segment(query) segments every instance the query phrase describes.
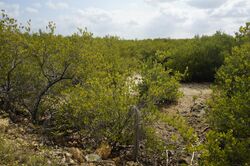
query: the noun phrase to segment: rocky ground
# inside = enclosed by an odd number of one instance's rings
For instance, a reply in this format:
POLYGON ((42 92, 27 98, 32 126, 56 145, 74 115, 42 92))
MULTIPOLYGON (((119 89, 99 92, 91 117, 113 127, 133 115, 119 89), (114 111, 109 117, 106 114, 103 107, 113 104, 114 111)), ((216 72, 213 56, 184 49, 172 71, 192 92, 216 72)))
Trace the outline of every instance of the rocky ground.
MULTIPOLYGON (((174 117, 177 115, 184 119, 191 128, 193 128, 198 137, 199 142, 201 143, 204 141, 206 132, 208 131, 209 127, 206 121, 206 114, 207 104, 207 100, 211 97, 212 91, 210 87, 210 84, 206 83, 201 84, 195 83, 188 84, 182 84, 180 91, 184 94, 176 103, 166 106, 162 108, 162 112, 169 115, 174 117)), ((167 124, 158 124, 156 127, 158 134, 167 142, 174 144, 178 147, 178 150, 168 150, 169 158, 169 165, 176 165, 175 163, 185 164, 190 165, 192 162, 192 165, 197 165, 198 157, 200 155, 191 153, 189 154, 184 152, 185 145, 181 142, 175 141, 171 141, 174 134, 178 133, 175 127, 167 124), (170 163, 172 159, 172 164, 170 163)))
MULTIPOLYGON (((29 151, 30 154, 38 155, 43 157, 43 162, 47 163, 44 165, 77 165, 90 166, 103 165, 107 166, 120 165, 141 165, 134 162, 122 162, 119 157, 111 158, 110 160, 111 147, 106 144, 102 144, 99 148, 92 152, 87 150, 85 151, 81 149, 73 147, 70 148, 50 145, 48 146, 46 142, 46 138, 43 138, 41 129, 31 124, 20 124, 12 123, 6 115, 3 112, 0 116, 0 138, 12 145, 14 145, 17 147, 14 151, 29 151)), ((204 140, 204 135, 209 126, 206 123, 204 118, 206 106, 206 100, 210 97, 212 92, 208 84, 197 84, 193 83, 191 84, 183 84, 180 89, 183 93, 183 95, 176 103, 169 106, 163 107, 162 112, 168 114, 176 114, 180 115, 185 118, 190 126, 194 128, 200 140, 204 140)), ((166 124, 156 126, 158 133, 167 141, 169 140, 170 134, 177 131, 166 124)), ((183 163, 190 164, 190 160, 192 160, 192 154, 184 156, 179 158, 184 161, 183 163)), ((3 149, 0 149, 0 156, 6 154, 1 154, 1 152, 4 153, 3 149)), ((169 151, 168 153, 173 154, 177 152, 169 151)), ((7 165, 2 163, 0 160, 0 165, 7 165)), ((13 159, 19 160, 17 156, 13 159)), ((18 165, 22 164, 17 162, 17 166, 18 165)), ((19 159, 21 155, 18 153, 19 159)))
POLYGON ((207 107, 207 103, 206 105, 207 100, 211 95, 212 94, 212 90, 210 88, 210 84, 206 83, 201 84, 195 83, 191 83, 193 84, 182 84, 182 86, 180 90, 183 94, 183 96, 174 104, 167 107, 163 108, 163 112, 173 114, 178 114, 186 118, 188 122, 195 130, 198 134, 198 136, 202 137, 205 131, 207 130, 208 126, 205 121, 205 111, 207 107))
POLYGON ((19 124, 11 122, 7 115, 3 113, 0 113, 0 165, 6 166, 21 165, 25 162, 28 166, 44 165, 77 166, 79 165, 84 166, 112 166, 121 165, 132 166, 136 166, 141 165, 132 161, 121 161, 120 157, 110 158, 111 151, 111 147, 107 144, 103 144, 98 148, 92 152, 88 150, 85 151, 81 149, 74 147, 64 147, 49 145, 47 143, 48 140, 43 136, 42 132, 42 128, 40 128, 28 123, 29 124, 19 124), (27 164, 27 163, 31 163, 33 164, 27 164))

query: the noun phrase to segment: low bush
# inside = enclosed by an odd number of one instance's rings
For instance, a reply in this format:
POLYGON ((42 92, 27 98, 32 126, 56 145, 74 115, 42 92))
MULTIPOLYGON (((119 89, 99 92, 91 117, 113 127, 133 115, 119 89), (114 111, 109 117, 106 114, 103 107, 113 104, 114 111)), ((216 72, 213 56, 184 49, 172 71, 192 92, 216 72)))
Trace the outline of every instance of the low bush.
POLYGON ((248 165, 250 162, 250 124, 250 75, 250 45, 247 39, 249 36, 249 26, 247 31, 245 27, 244 36, 240 35, 240 39, 236 37, 237 41, 241 41, 243 37, 245 42, 240 42, 239 46, 234 47, 232 53, 226 56, 224 65, 219 70, 216 77, 218 85, 215 89, 214 95, 210 103, 211 109, 209 113, 209 120, 212 130, 212 131, 208 133, 205 151, 203 158, 206 165, 248 165))

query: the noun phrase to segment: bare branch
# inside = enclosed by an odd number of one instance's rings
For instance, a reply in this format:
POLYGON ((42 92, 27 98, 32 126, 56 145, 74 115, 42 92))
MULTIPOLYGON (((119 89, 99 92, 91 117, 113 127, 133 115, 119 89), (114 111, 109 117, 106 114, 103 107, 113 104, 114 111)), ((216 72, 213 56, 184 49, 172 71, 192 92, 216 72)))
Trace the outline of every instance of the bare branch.
POLYGON ((47 86, 45 87, 44 88, 38 95, 35 101, 33 108, 31 112, 32 112, 32 116, 33 122, 36 122, 37 120, 37 114, 40 103, 43 97, 49 90, 49 89, 57 83, 63 80, 66 80, 74 78, 72 77, 67 77, 65 76, 68 69, 70 65, 69 63, 65 63, 64 69, 63 70, 61 74, 53 80, 48 80, 47 86))

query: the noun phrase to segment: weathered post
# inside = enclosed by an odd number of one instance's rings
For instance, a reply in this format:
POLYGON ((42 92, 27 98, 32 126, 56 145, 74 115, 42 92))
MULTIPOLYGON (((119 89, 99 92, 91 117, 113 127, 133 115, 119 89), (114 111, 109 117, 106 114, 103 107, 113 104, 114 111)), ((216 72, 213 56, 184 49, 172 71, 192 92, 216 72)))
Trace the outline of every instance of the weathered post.
POLYGON ((135 161, 137 161, 139 150, 140 136, 141 128, 140 124, 141 126, 140 121, 140 113, 139 109, 135 106, 133 106, 132 109, 134 116, 134 144, 133 159, 135 161))

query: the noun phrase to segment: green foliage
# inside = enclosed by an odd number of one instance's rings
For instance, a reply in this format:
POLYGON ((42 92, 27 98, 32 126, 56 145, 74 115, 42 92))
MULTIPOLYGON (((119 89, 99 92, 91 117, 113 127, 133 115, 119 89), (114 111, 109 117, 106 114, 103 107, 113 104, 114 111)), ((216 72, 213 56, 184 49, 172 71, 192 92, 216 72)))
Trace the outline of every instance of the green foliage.
POLYGON ((36 122, 39 121, 39 116, 43 111, 40 110, 40 106, 43 105, 43 109, 50 109, 50 104, 46 103, 45 97, 50 98, 56 98, 60 91, 66 87, 71 85, 70 82, 64 80, 72 80, 75 75, 74 72, 79 60, 80 53, 79 49, 76 49, 74 40, 69 38, 54 34, 55 28, 55 24, 50 21, 45 31, 40 31, 37 33, 30 34, 29 22, 27 27, 19 27, 16 20, 8 17, 4 12, 1 19, 0 38, 1 47, 0 50, 0 60, 1 58, 0 66, 1 70, 0 85, 0 99, 4 102, 3 106, 6 111, 12 112, 23 110, 25 114, 32 115, 32 119, 36 122))
POLYGON ((86 134, 99 140, 107 138, 111 141, 125 141, 130 138, 125 133, 121 135, 121 132, 127 132, 123 130, 130 126, 127 124, 126 119, 131 106, 136 104, 136 100, 128 92, 128 88, 120 79, 121 75, 116 75, 116 78, 108 77, 102 79, 97 77, 93 78, 85 83, 84 87, 79 86, 69 89, 65 91, 65 98, 67 99, 62 106, 61 109, 58 113, 60 117, 57 118, 58 126, 65 126, 65 128, 78 128, 84 135, 86 134), (115 85, 114 86, 113 81, 116 81, 115 85))
POLYGON ((154 125, 142 125, 147 127, 144 128, 145 133, 145 137, 148 139, 145 139, 145 148, 146 152, 149 156, 153 156, 156 159, 160 159, 161 163, 163 161, 162 165, 168 157, 168 160, 170 156, 166 156, 166 153, 168 153, 168 151, 174 151, 174 156, 171 156, 173 160, 176 156, 178 158, 179 155, 187 154, 192 154, 193 152, 198 153, 203 149, 201 145, 200 144, 197 134, 191 126, 187 123, 185 118, 177 114, 170 114, 162 113, 158 111, 158 112, 154 114, 155 118, 152 122, 150 123, 154 125), (159 131, 154 129, 164 124, 165 127, 168 126, 165 130, 167 130, 170 128, 174 128, 175 132, 171 132, 167 134, 167 141, 166 138, 163 139, 159 131))
MULTIPOLYGON (((95 48, 90 48, 89 53, 81 54, 80 58, 81 62, 77 67, 77 78, 79 82, 78 84, 70 88, 65 89, 61 94, 60 101, 61 105, 59 107, 55 116, 56 123, 54 133, 58 133, 67 134, 67 130, 79 131, 83 134, 100 141, 107 138, 111 141, 117 141, 126 142, 129 137, 126 137, 120 134, 120 132, 126 132, 123 127, 128 127, 125 121, 131 106, 136 104, 135 97, 129 94, 129 86, 127 83, 127 78, 131 75, 129 71, 128 63, 124 63, 125 59, 119 56, 119 53, 115 43, 116 39, 112 38, 106 38, 104 43, 97 43, 100 50, 96 52, 95 48)), ((82 37, 74 35, 74 39, 81 40, 82 37)))
POLYGON ((224 58, 225 53, 229 53, 233 44, 233 37, 218 32, 210 37, 205 36, 201 37, 197 37, 175 48, 165 52, 165 61, 163 61, 164 65, 167 67, 183 73, 187 70, 189 76, 184 80, 189 81, 203 82, 206 81, 213 81, 217 69, 223 64, 224 58))
POLYGON ((239 32, 236 32, 236 39, 237 45, 240 45, 244 43, 249 43, 250 41, 250 22, 248 22, 244 25, 246 26, 242 26, 239 28, 239 32))
MULTIPOLYGON (((145 124, 155 119, 155 114, 157 110, 156 104, 160 101, 166 100, 171 101, 176 100, 179 94, 178 89, 179 85, 177 76, 170 76, 169 71, 165 71, 163 67, 159 64, 155 64, 149 68, 149 66, 145 66, 140 73, 137 68, 131 69, 130 67, 132 62, 128 61, 122 57, 119 56, 119 52, 117 52, 108 56, 97 55, 85 58, 90 60, 89 66, 84 66, 92 68, 85 75, 84 84, 67 89, 62 94, 64 99, 66 99, 61 106, 56 118, 57 124, 56 126, 61 126, 61 132, 64 132, 70 129, 72 130, 77 129, 81 131, 83 135, 87 134, 97 140, 107 139, 111 141, 123 143, 132 143, 133 130, 131 130, 134 122, 130 112, 130 108, 135 105, 141 107, 141 117, 143 118, 142 123, 145 124), (142 77, 141 81, 140 80, 134 80, 137 71, 141 74, 139 78, 142 77), (139 87, 144 87, 148 87, 146 91, 144 91, 139 87), (164 87, 165 91, 161 91, 164 87), (125 60, 127 63, 123 64, 125 60)), ((109 39, 107 44, 111 44, 109 39)))
POLYGON ((145 132, 145 137, 147 138, 145 142, 146 151, 148 155, 153 155, 163 158, 167 157, 165 155, 166 145, 165 147, 165 142, 155 133, 155 129, 151 127, 146 127, 144 128, 145 132))
POLYGON ((205 152, 203 154, 203 160, 201 164, 204 165, 220 166, 223 165, 241 165, 246 166, 248 165, 250 161, 249 156, 250 151, 249 150, 250 139, 248 137, 247 139, 243 141, 233 136, 233 130, 229 130, 231 131, 225 132, 227 133, 221 132, 212 131, 207 134, 207 140, 205 148, 205 152))
MULTIPOLYGON (((182 140, 185 144, 188 152, 200 151, 201 147, 197 144, 198 139, 193 129, 189 127, 183 118, 168 115, 163 117, 159 112, 159 106, 176 100, 181 95, 178 91, 180 79, 185 75, 187 81, 213 81, 216 72, 217 90, 211 102, 211 108, 209 119, 212 130, 208 135, 203 156, 205 165, 228 165, 239 164, 243 165, 249 162, 249 137, 250 81, 250 65, 249 22, 245 27, 241 27, 234 40, 231 36, 218 32, 212 36, 196 37, 192 39, 178 40, 163 39, 145 40, 123 40, 117 37, 107 36, 102 38, 96 37, 86 29, 69 36, 55 35, 55 24, 50 21, 45 31, 30 33, 30 23, 24 27, 18 25, 16 20, 3 13, 0 22, 0 107, 8 113, 25 115, 35 122, 47 123, 51 135, 64 136, 77 132, 98 142, 106 139, 110 142, 118 142, 124 144, 132 144, 133 132, 132 128, 134 121, 130 110, 133 105, 140 108, 142 119, 140 123, 145 129, 145 136, 148 149, 152 152, 155 144, 157 153, 164 150, 164 142, 160 139, 154 139, 154 132, 151 127, 152 122, 162 121, 177 129, 182 140), (237 47, 233 47, 236 43, 237 47)), ((4 163, 14 161, 17 155, 21 156, 0 137, 0 157, 5 159, 4 163)), ((43 158, 31 155, 24 156, 24 160, 35 165, 43 164, 43 158)), ((175 139, 180 138, 174 135, 175 139)))
POLYGON ((224 85, 220 87, 226 92, 229 97, 233 95, 238 93, 243 95, 249 91, 250 71, 250 62, 249 64, 250 58, 250 44, 245 43, 247 44, 244 44, 239 47, 234 47, 232 53, 232 55, 228 55, 225 60, 225 65, 218 71, 217 76, 217 81, 220 85, 224 85))
POLYGON ((194 129, 190 127, 189 126, 183 117, 176 115, 166 115, 168 116, 161 115, 161 121, 162 121, 176 128, 182 137, 185 143, 191 145, 191 144, 195 144, 198 140, 197 135, 195 133, 194 129))
MULTIPOLYGON (((249 148, 250 144, 250 111, 250 63, 250 46, 248 42, 245 42, 233 48, 232 54, 226 56, 224 65, 220 68, 217 74, 217 79, 218 85, 211 102, 210 101, 211 109, 209 115, 209 121, 213 130, 208 134, 205 148, 207 151, 204 155, 204 163, 215 165, 249 165, 250 152, 249 148)), ((247 33, 246 36, 240 36, 240 38, 247 39, 248 35, 247 33)), ((241 27, 240 32, 243 31, 241 27)))
POLYGON ((5 13, 2 13, 2 16, 0 24, 0 89, 1 93, 0 95, 0 99, 4 100, 4 106, 3 104, 4 109, 10 109, 11 105, 16 102, 19 98, 21 94, 17 92, 17 88, 18 84, 22 82, 23 80, 20 76, 21 72, 23 69, 22 65, 27 56, 27 39, 26 35, 22 34, 21 31, 22 29, 18 27, 17 21, 13 18, 9 18, 5 13))
POLYGON ((143 64, 141 76, 142 76, 142 84, 139 85, 141 98, 145 102, 151 102, 154 104, 159 104, 167 102, 175 101, 179 96, 180 95, 178 90, 179 86, 178 82, 181 76, 177 73, 173 73, 173 71, 171 70, 165 70, 165 69, 162 64, 150 61, 146 62, 148 63, 143 64))
POLYGON ((233 53, 226 58, 225 63, 219 71, 217 75, 218 79, 219 87, 221 91, 214 100, 213 105, 211 112, 211 121, 216 130, 220 131, 224 131, 233 130, 234 136, 241 138, 245 138, 249 137, 250 129, 249 131, 250 119, 250 114, 248 110, 250 109, 250 83, 249 85, 250 79, 250 54, 249 50, 250 46, 249 44, 240 46, 233 49, 233 53))

